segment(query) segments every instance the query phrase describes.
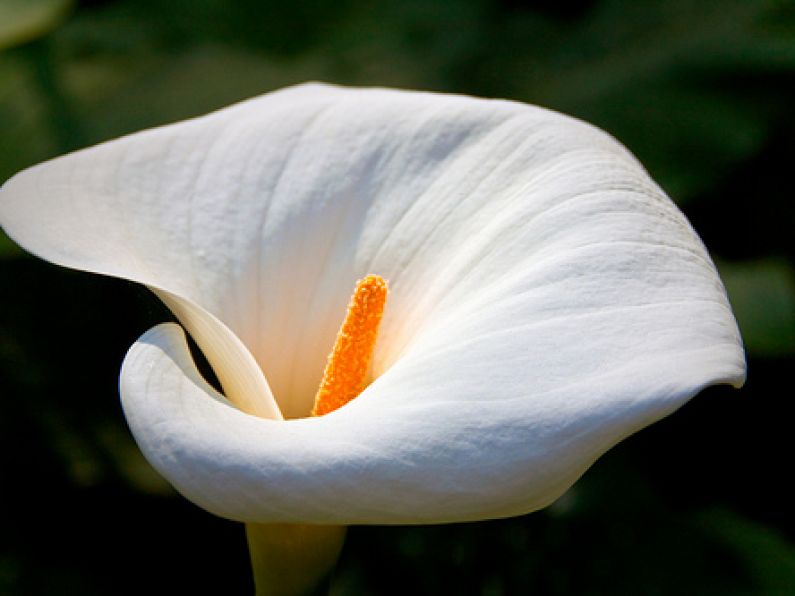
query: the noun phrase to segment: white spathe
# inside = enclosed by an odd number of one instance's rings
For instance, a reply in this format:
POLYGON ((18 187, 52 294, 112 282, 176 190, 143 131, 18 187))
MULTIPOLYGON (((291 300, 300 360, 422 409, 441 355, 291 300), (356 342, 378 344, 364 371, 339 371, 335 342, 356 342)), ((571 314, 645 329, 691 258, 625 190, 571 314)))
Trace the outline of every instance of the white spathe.
POLYGON ((550 111, 513 102, 377 89, 349 89, 313 84, 276 91, 200 118, 132 135, 41 164, 12 178, 0 189, 0 222, 8 234, 31 252, 60 265, 131 279, 150 286, 168 303, 208 356, 230 402, 209 386, 195 369, 180 326, 165 323, 149 331, 130 349, 121 374, 122 401, 130 426, 147 459, 186 497, 219 516, 248 522, 433 523, 510 516, 541 508, 557 498, 606 450, 630 434, 675 410, 705 386, 716 383, 742 384, 746 370, 741 340, 721 283, 703 245, 679 211, 620 143, 592 126, 550 111), (308 415, 327 355, 356 279, 372 272, 390 282, 390 295, 374 359, 375 381, 355 401, 324 417, 284 420, 308 415))

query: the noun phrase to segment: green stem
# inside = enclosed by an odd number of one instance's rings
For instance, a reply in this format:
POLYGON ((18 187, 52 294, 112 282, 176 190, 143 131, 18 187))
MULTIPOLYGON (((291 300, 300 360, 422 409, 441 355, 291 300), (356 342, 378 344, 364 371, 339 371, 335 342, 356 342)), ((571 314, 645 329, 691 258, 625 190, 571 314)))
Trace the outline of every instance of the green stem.
POLYGON ((257 596, 306 596, 318 593, 317 590, 333 569, 343 545, 346 528, 341 526, 286 524, 245 524, 257 596))

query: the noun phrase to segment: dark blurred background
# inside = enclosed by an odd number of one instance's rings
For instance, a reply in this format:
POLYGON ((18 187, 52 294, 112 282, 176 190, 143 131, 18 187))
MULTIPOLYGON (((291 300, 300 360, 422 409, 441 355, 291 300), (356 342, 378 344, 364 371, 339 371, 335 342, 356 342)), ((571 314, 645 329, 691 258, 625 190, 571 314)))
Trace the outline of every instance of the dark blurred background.
MULTIPOLYGON (((43 159, 140 129, 197 115, 241 99, 305 80, 449 91, 538 103, 591 121, 625 142, 686 213, 718 262, 745 338, 750 376, 744 389, 711 388, 674 415, 624 442, 599 461, 571 491, 547 510, 517 519, 435 527, 353 527, 332 585, 332 594, 795 595, 795 522, 791 489, 793 392, 788 382, 795 366, 795 314, 793 152, 795 130, 795 2, 779 0, 582 0, 573 2, 504 0, 308 0, 297 2, 242 0, 0 0, 0 180, 43 159)), ((0 237, 0 594, 246 594, 252 590, 242 526, 208 515, 174 493, 141 457, 126 427, 117 398, 117 373, 126 349, 145 329, 171 316, 145 289, 128 283, 64 270, 31 258, 0 237)))

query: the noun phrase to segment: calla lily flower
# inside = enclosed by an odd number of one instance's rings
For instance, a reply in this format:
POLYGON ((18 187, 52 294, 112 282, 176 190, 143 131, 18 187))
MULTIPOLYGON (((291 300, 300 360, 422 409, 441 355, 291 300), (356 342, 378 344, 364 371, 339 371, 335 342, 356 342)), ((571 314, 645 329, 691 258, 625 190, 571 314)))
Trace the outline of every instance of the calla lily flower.
POLYGON ((216 515, 249 523, 400 524, 453 522, 512 516, 538 510, 558 498, 601 454, 632 433, 674 411, 709 384, 743 384, 746 363, 737 326, 715 267, 691 225, 627 150, 606 133, 575 119, 531 105, 450 95, 307 84, 270 93, 196 119, 135 134, 52 160, 14 176, 0 190, 0 221, 8 234, 32 253, 63 266, 132 280, 147 285, 168 305, 208 358, 224 390, 216 391, 196 370, 181 327, 169 322, 146 332, 129 350, 120 377, 123 408, 135 438, 149 461, 183 496, 216 515), (389 281, 389 297, 372 357, 371 382, 354 400, 326 415, 311 417, 314 397, 355 281, 370 273, 389 281))

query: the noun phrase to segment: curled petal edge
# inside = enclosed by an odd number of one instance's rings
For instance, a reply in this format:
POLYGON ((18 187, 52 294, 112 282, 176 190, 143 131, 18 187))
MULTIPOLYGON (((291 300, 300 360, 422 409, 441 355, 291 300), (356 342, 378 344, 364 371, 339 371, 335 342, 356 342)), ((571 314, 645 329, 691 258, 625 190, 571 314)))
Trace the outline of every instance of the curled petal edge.
MULTIPOLYGON (((282 421, 262 419, 242 413, 204 380, 194 365, 181 327, 171 323, 152 328, 130 349, 123 366, 120 383, 122 402, 131 430, 147 459, 181 494, 209 512, 233 520, 254 523, 377 524, 415 524, 457 522, 521 515, 547 506, 567 490, 599 456, 627 436, 670 413, 708 384, 742 382, 743 370, 729 370, 725 363, 731 347, 713 349, 709 354, 684 354, 640 375, 663 375, 672 380, 650 406, 642 394, 636 399, 621 397, 621 409, 614 399, 597 400, 593 407, 564 429, 564 441, 549 441, 560 434, 560 419, 573 420, 567 410, 578 405, 561 401, 560 411, 528 425, 527 420, 505 423, 506 412, 498 413, 480 429, 459 428, 461 421, 472 421, 480 405, 459 404, 442 425, 437 417, 445 402, 403 413, 375 402, 393 404, 397 393, 407 390, 402 381, 372 385, 375 391, 324 417, 282 421), (686 366, 689 358, 704 356, 698 378, 674 378, 674 371, 686 366), (527 445, 518 452, 505 452, 499 445, 516 448, 519 433, 527 445), (465 462, 455 450, 463 445, 472 452, 465 462), (483 440, 473 440, 472 432, 481 432, 483 440)), ((594 393, 607 395, 625 375, 620 370, 600 379, 594 393)), ((645 384, 641 377, 630 386, 643 393, 645 384)))

